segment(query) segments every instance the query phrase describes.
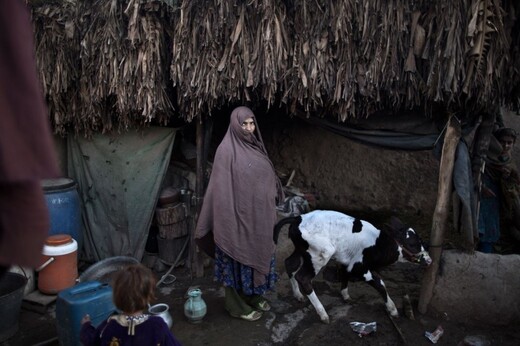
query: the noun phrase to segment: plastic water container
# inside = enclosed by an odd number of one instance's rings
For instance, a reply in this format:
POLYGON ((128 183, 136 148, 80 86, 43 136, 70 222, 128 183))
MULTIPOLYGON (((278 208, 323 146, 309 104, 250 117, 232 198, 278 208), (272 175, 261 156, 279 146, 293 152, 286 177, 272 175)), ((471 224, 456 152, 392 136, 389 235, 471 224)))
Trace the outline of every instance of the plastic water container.
POLYGON ((59 178, 57 179, 50 179, 42 180, 41 183, 45 196, 46 203, 48 208, 50 219, 50 229, 48 235, 63 234, 68 234, 78 242, 78 248, 82 250, 83 240, 80 200, 76 182, 70 178, 59 178))
POLYGON ((45 242, 42 254, 41 266, 35 270, 38 272, 38 290, 45 294, 56 294, 62 290, 75 285, 78 276, 77 259, 77 250, 78 246, 76 241, 68 234, 56 234, 48 237, 45 242))
POLYGON ((80 340, 79 335, 81 327, 81 320, 86 314, 90 315, 93 326, 97 327, 111 315, 117 311, 112 300, 112 289, 110 285, 95 281, 87 281, 64 290, 59 293, 56 303, 56 318, 58 339, 61 346, 75 346, 80 345, 80 340))

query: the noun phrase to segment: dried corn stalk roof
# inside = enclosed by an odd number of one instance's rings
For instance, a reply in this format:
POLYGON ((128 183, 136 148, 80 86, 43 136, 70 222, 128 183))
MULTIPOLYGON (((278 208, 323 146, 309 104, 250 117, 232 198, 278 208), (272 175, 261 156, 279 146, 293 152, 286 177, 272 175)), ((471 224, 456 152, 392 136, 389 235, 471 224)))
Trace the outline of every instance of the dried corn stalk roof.
POLYGON ((266 102, 269 107, 285 106, 289 112, 301 111, 331 114, 342 121, 352 117, 365 117, 377 110, 425 109, 440 104, 446 110, 472 114, 500 106, 517 107, 520 93, 520 24, 516 17, 520 5, 512 0, 361 0, 326 1, 224 0, 63 0, 49 2, 35 1, 32 6, 36 37, 36 53, 44 90, 48 99, 53 126, 58 134, 73 131, 87 134, 97 131, 121 130, 133 126, 145 126, 153 120, 165 124, 171 117, 180 116, 188 121, 231 103, 266 102))

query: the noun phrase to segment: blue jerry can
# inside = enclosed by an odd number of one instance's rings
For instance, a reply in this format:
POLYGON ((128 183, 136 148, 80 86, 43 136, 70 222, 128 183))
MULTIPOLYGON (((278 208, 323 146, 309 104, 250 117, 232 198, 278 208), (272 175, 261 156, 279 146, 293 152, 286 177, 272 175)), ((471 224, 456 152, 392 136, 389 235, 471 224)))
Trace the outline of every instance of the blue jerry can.
POLYGON ((56 314, 57 332, 60 345, 65 346, 74 346, 81 345, 79 335, 81 327, 81 319, 87 314, 89 314, 93 325, 97 327, 112 314, 117 312, 112 300, 112 289, 110 285, 95 281, 88 281, 60 291, 57 298, 56 307, 56 314))

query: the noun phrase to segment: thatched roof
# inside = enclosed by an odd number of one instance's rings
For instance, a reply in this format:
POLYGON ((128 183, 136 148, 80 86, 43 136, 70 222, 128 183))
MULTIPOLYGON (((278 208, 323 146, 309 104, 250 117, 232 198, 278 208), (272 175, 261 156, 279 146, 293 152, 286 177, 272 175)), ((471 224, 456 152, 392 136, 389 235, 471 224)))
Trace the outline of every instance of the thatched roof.
POLYGON ((86 133, 146 125, 152 121, 165 123, 172 117, 181 116, 188 121, 231 103, 264 102, 270 107, 286 107, 289 114, 297 110, 332 115, 343 121, 352 117, 365 117, 377 110, 428 109, 440 104, 444 110, 467 114, 495 109, 499 106, 518 107, 520 91, 520 22, 516 17, 520 6, 513 0, 361 0, 328 1, 222 0, 99 0, 34 1, 32 7, 35 27, 37 59, 55 130, 60 134, 70 130, 86 133))

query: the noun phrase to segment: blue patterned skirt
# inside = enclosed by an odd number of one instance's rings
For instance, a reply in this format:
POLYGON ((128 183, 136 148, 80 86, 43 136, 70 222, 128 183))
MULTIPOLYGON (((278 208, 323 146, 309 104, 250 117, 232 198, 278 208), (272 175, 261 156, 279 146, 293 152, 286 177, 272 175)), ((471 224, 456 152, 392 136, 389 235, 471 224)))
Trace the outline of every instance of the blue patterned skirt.
POLYGON ((215 279, 227 287, 234 287, 237 291, 241 291, 246 295, 262 295, 269 290, 274 290, 276 281, 279 279, 275 271, 275 261, 274 254, 271 260, 269 273, 266 276, 266 282, 262 285, 254 288, 253 274, 254 270, 250 266, 243 265, 226 254, 217 246, 215 248, 215 279))

